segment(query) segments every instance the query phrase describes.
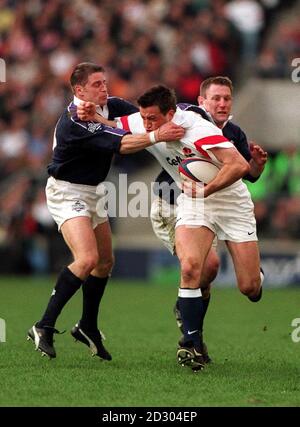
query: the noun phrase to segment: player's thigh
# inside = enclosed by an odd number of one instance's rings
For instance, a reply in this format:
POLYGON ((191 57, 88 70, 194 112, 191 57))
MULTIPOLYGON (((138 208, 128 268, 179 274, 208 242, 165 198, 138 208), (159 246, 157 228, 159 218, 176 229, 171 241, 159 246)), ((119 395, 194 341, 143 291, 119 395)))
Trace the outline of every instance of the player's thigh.
POLYGON ((196 227, 182 225, 177 227, 175 231, 176 253, 180 261, 184 259, 195 259, 203 266, 204 262, 209 251, 211 247, 214 237, 214 233, 208 228, 204 226, 196 227))
POLYGON ((111 229, 109 221, 106 221, 106 222, 99 224, 94 230, 95 237, 96 239, 99 257, 100 262, 105 263, 109 263, 113 261, 112 240, 112 236, 111 229))
POLYGON ((85 216, 80 217, 76 217, 69 219, 63 223, 61 227, 61 231, 64 239, 66 243, 70 249, 73 255, 75 260, 80 258, 84 258, 88 257, 97 258, 98 254, 97 242, 96 239, 90 218, 85 216))
POLYGON ((257 241, 243 242, 233 242, 227 241, 226 244, 230 252, 233 262, 236 274, 237 279, 239 284, 255 280, 260 277, 260 256, 259 249, 257 241))

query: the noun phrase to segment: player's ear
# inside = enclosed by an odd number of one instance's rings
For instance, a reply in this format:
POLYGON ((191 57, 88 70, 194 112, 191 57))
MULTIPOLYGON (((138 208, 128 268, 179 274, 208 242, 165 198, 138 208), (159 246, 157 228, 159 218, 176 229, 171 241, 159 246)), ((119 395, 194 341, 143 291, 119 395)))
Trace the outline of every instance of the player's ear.
POLYGON ((77 83, 74 87, 74 90, 75 96, 81 96, 83 92, 83 86, 82 86, 78 84, 77 83))
POLYGON ((199 106, 203 106, 204 104, 205 98, 203 96, 199 95, 197 99, 198 103, 199 106))
POLYGON ((172 109, 168 111, 166 115, 168 120, 170 121, 170 119, 171 121, 175 113, 175 110, 172 109))

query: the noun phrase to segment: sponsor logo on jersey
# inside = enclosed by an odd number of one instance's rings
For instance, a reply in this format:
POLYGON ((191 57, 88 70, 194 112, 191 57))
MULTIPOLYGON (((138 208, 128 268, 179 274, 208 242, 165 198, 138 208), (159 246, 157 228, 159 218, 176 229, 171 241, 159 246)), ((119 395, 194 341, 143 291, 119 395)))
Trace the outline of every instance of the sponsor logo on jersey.
POLYGON ((187 147, 183 147, 182 151, 185 156, 190 156, 192 154, 192 150, 191 149, 187 147))
POLYGON ((167 162, 172 166, 178 166, 181 162, 183 159, 179 156, 174 157, 176 158, 166 157, 167 162))
POLYGON ((184 157, 192 157, 196 156, 196 154, 190 149, 186 147, 183 147, 181 154, 183 157, 181 157, 178 155, 172 158, 170 157, 166 157, 167 162, 172 166, 177 166, 183 161, 184 157))

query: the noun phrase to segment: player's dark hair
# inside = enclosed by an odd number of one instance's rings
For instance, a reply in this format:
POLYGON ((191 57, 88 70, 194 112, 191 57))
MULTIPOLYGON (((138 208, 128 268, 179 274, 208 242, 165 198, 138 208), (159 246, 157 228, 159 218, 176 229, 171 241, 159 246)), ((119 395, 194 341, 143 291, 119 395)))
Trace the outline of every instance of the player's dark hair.
POLYGON ((84 62, 79 64, 74 68, 70 78, 70 83, 74 91, 74 86, 78 84, 83 86, 87 83, 89 75, 90 75, 97 72, 105 72, 104 68, 94 63, 88 62, 84 62))
POLYGON ((138 98, 137 102, 140 107, 145 108, 152 106, 158 106, 162 114, 165 114, 172 109, 176 112, 176 107, 177 99, 174 90, 167 87, 163 85, 158 85, 151 88, 138 98))
POLYGON ((210 86, 214 84, 216 85, 227 86, 230 90, 232 94, 233 92, 233 86, 232 82, 228 77, 224 76, 217 76, 215 77, 211 77, 206 79, 201 83, 200 88, 200 96, 205 97, 206 97, 206 92, 209 88, 210 86))

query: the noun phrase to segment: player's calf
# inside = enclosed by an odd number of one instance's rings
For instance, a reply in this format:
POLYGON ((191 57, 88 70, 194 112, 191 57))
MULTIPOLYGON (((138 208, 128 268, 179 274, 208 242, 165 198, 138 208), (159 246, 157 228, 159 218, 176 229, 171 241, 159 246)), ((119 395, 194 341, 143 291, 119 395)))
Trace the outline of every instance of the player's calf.
POLYGON ((264 280, 264 271, 261 267, 260 269, 260 286, 259 290, 257 294, 253 296, 248 296, 248 299, 252 302, 259 302, 262 297, 262 284, 264 280))
POLYGON ((256 302, 260 300, 262 295, 262 283, 264 278, 264 274, 261 269, 259 274, 249 278, 243 278, 241 281, 240 279, 238 285, 241 292, 248 297, 249 301, 256 302))

